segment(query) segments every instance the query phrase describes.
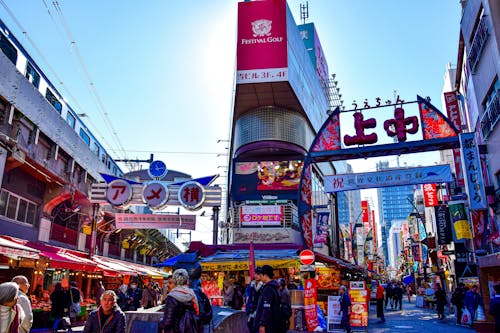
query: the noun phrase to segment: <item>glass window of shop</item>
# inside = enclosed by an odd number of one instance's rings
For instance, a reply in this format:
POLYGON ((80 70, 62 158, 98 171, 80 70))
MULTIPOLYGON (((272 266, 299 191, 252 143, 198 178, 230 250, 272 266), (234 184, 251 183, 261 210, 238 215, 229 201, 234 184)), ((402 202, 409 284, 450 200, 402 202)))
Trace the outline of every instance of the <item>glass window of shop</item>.
POLYGON ((2 189, 0 193, 0 215, 4 216, 10 219, 29 224, 33 225, 38 211, 38 205, 32 202, 10 192, 2 189))

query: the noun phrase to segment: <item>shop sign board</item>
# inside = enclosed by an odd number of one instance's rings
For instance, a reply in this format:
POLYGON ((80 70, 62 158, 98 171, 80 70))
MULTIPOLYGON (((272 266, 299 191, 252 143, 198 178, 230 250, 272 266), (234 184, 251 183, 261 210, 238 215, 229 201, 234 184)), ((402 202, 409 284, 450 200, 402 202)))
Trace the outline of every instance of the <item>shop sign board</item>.
POLYGON ((334 332, 334 329, 338 327, 339 324, 340 326, 342 315, 341 316, 340 304, 340 296, 328 296, 328 332, 334 332))
POLYGON ((436 188, 436 184, 432 183, 433 184, 423 184, 422 189, 423 187, 424 201, 425 207, 434 207, 438 205, 438 201, 436 188))
POLYGON ((283 218, 283 206, 277 205, 243 205, 240 209, 240 220, 243 226, 270 225, 280 225, 283 218))
POLYGON ((130 202, 132 198, 132 185, 126 181, 121 179, 118 179, 113 181, 108 185, 106 193, 106 198, 109 203, 114 206, 123 206, 130 202))
POLYGON ((324 182, 325 186, 325 192, 330 193, 380 187, 386 187, 416 184, 437 183, 451 182, 453 180, 450 165, 437 165, 424 167, 406 168, 373 172, 353 174, 342 174, 325 176, 324 182))
POLYGON ((190 181, 183 184, 179 189, 178 194, 178 198, 179 202, 185 209, 193 211, 199 209, 203 204, 205 200, 205 190, 203 186, 199 183, 195 181, 190 181))
POLYGON ((317 301, 317 280, 312 278, 304 280, 304 310, 306 321, 307 328, 310 332, 317 328, 318 324, 318 318, 316 305, 317 301))
POLYGON ((302 265, 311 265, 313 264, 315 260, 315 256, 313 251, 309 250, 306 249, 306 250, 301 251, 299 255, 299 258, 302 265))
POLYGON ((485 190, 482 171, 479 159, 479 152, 475 135, 475 133, 460 133, 460 139, 462 154, 462 165, 464 166, 465 180, 469 202, 469 206, 471 210, 483 210, 488 208, 486 200, 485 190))
POLYGON ((178 215, 170 214, 172 215, 162 214, 139 214, 117 213, 115 215, 115 225, 116 229, 174 229, 195 230, 196 222, 196 215, 178 215))
POLYGON ((300 265, 300 271, 302 272, 311 271, 315 271, 315 265, 300 265))
POLYGON ((368 306, 369 296, 368 291, 365 286, 365 281, 350 281, 349 296, 350 296, 352 305, 351 310, 350 323, 352 327, 368 327, 368 306))
POLYGON ((160 209, 164 207, 167 202, 169 197, 169 193, 168 188, 159 182, 152 182, 145 185, 143 189, 142 196, 144 203, 152 209, 160 209))

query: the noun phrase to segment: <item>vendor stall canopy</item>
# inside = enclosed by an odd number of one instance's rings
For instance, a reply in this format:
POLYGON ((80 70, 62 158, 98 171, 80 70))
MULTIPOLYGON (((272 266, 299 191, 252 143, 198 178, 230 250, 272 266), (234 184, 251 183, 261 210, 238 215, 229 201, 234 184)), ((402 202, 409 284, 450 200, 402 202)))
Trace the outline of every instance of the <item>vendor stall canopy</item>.
MULTIPOLYGON (((213 255, 200 259, 200 262, 204 271, 229 271, 248 270, 250 255, 249 250, 235 250, 230 252, 218 251, 213 255)), ((255 256, 256 266, 271 265, 274 269, 295 267, 299 265, 299 258, 296 250, 288 249, 284 249, 282 250, 255 250, 255 256)))

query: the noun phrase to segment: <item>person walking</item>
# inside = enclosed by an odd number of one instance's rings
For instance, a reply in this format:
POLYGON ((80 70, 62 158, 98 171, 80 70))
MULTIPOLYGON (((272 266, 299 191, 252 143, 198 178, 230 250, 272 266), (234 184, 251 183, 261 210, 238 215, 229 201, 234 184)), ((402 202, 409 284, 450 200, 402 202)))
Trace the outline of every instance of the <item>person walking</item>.
POLYGON ((457 325, 461 325, 461 318, 463 313, 464 301, 465 294, 466 290, 465 291, 465 286, 463 283, 459 283, 457 287, 452 295, 451 299, 451 303, 455 306, 456 317, 456 321, 457 325))
POLYGON ((283 328, 282 332, 285 333, 287 332, 290 325, 290 318, 292 314, 291 301, 291 296, 286 284, 286 281, 283 277, 278 280, 279 287, 280 305, 281 309, 281 313, 283 317, 282 320, 282 328, 283 328))
POLYGON ((389 281, 386 286, 385 291, 385 310, 387 310, 389 303, 391 306, 392 309, 394 305, 392 296, 393 296, 392 290, 393 292, 393 286, 391 281, 389 281))
MULTIPOLYGON (((50 295, 51 305, 51 316, 54 318, 53 331, 57 331, 62 320, 66 313, 66 309, 70 306, 70 300, 67 292, 63 288, 60 282, 56 284, 54 290, 50 295)), ((66 324, 64 321, 64 325, 66 324)))
POLYGON ((157 304, 157 294, 153 287, 153 282, 149 282, 146 288, 143 290, 142 295, 141 304, 144 309, 148 309, 156 306, 157 304))
POLYGON ((397 282, 395 286, 393 287, 392 292, 394 303, 394 307, 396 310, 399 306, 399 310, 402 310, 402 300, 404 291, 402 287, 401 282, 397 282))
MULTIPOLYGON (((180 326, 181 321, 186 314, 186 312, 194 312, 199 314, 199 308, 196 296, 193 290, 188 287, 189 276, 187 271, 181 268, 174 271, 172 280, 176 286, 169 292, 165 301, 164 313, 164 317, 160 324, 160 326, 164 333, 182 333, 180 326)), ((190 327, 184 327, 184 330, 191 332, 192 331, 198 331, 199 323, 192 319, 191 321, 183 322, 190 327)))
POLYGON ((11 282, 15 282, 19 286, 18 299, 17 303, 20 305, 24 312, 25 317, 21 324, 19 331, 20 333, 29 333, 33 323, 33 314, 32 309, 31 302, 27 295, 30 285, 27 278, 22 275, 18 275, 13 278, 11 282))
POLYGON ((489 313, 494 317, 495 321, 495 333, 500 333, 500 284, 498 284, 494 286, 494 296, 491 298, 490 302, 489 313))
POLYGON ((384 311, 384 289, 380 282, 381 281, 377 281, 376 295, 377 309, 377 317, 381 320, 377 323, 383 323, 385 322, 384 311))
POLYGON ((261 291, 262 290, 263 282, 261 281, 262 277, 262 272, 260 267, 256 267, 254 275, 254 279, 247 287, 245 293, 245 310, 248 317, 247 325, 249 332, 253 332, 254 328, 254 321, 258 302, 261 291))
POLYGON ((476 312, 478 307, 481 302, 481 297, 478 292, 478 287, 477 285, 473 285, 471 289, 466 292, 464 298, 464 305, 468 310, 470 312, 471 318, 471 328, 473 325, 474 321, 476 312))
POLYGON ((279 287, 277 281, 273 280, 274 275, 272 266, 268 265, 264 265, 262 268, 262 282, 264 283, 261 294, 258 301, 256 312, 253 332, 258 333, 280 333, 282 328, 280 321, 276 319, 280 317, 280 301, 278 289, 279 287))
POLYGON ((445 319, 444 310, 444 308, 447 303, 447 299, 446 292, 442 289, 440 284, 437 284, 436 288, 437 288, 434 294, 435 299, 436 303, 437 315, 438 313, 438 319, 443 320, 445 319))
POLYGON ((126 319, 125 315, 117 305, 117 296, 113 290, 105 290, 101 296, 100 305, 97 309, 90 313, 83 329, 83 333, 126 333, 126 319))
POLYGON ((411 303, 412 289, 412 288, 411 284, 408 284, 406 288, 407 295, 408 301, 408 303, 411 303))
POLYGON ((0 333, 17 333, 22 332, 20 327, 25 315, 23 310, 21 306, 17 304, 19 295, 19 286, 14 282, 7 282, 0 284, 0 333))
POLYGON ((78 316, 80 315, 81 309, 80 303, 81 303, 83 299, 80 290, 78 289, 75 281, 71 281, 70 284, 70 288, 68 292, 70 300, 70 319, 71 321, 75 321, 78 316))
POLYGON ((339 291, 340 299, 340 303, 341 319, 340 328, 344 329, 348 333, 352 332, 351 331, 350 320, 351 308, 352 304, 347 292, 347 287, 341 285, 339 291))

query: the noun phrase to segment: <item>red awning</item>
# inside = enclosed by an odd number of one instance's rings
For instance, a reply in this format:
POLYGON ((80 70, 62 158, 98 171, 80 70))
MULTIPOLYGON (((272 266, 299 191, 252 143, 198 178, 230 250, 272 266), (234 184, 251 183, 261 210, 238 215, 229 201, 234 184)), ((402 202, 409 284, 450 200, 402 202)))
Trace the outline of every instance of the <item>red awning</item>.
POLYGON ((120 260, 108 258, 109 257, 93 256, 94 261, 98 267, 102 269, 105 276, 116 276, 121 274, 126 275, 136 276, 138 275, 136 271, 128 266, 127 263, 120 260))
POLYGON ((18 239, 11 237, 0 235, 0 255, 6 256, 15 260, 17 260, 21 257, 24 258, 35 259, 39 259, 39 251, 28 247, 23 244, 23 240, 18 239))
POLYGON ((39 250, 41 255, 50 259, 49 267, 59 269, 67 269, 80 271, 93 272, 97 271, 98 269, 97 265, 90 259, 86 258, 87 254, 83 252, 77 251, 37 242, 30 242, 28 241, 26 246, 39 250))

